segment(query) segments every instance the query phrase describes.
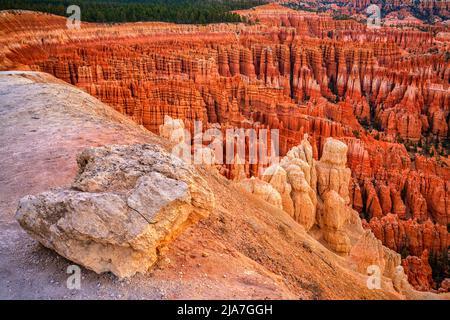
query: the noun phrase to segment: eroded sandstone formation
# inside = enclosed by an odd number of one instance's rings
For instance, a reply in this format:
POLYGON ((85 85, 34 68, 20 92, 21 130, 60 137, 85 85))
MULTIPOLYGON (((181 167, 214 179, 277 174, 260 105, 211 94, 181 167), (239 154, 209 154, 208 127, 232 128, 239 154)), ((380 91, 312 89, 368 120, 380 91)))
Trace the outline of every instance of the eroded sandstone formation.
POLYGON ((351 248, 352 232, 363 233, 361 221, 359 220, 357 212, 351 209, 348 188, 350 181, 350 170, 346 167, 347 157, 347 146, 341 141, 329 138, 325 144, 321 159, 317 162, 313 158, 312 148, 306 134, 301 143, 289 151, 279 164, 274 164, 265 171, 262 176, 263 181, 257 179, 243 180, 241 184, 253 186, 259 185, 264 186, 271 185, 270 192, 257 192, 252 188, 247 188, 250 193, 259 194, 260 198, 286 211, 291 217, 308 231, 315 227, 320 229, 323 239, 332 250, 338 253, 348 254, 351 248), (268 194, 275 195, 269 198, 268 194), (276 197, 277 201, 271 199, 276 197))
MULTIPOLYGON (((246 191, 283 210, 312 235, 321 241, 331 250, 345 257, 353 269, 360 273, 365 274, 372 270, 378 270, 379 274, 391 280, 394 287, 400 292, 414 292, 413 288, 407 283, 408 278, 414 288, 423 291, 431 290, 431 269, 426 260, 421 260, 416 257, 409 257, 402 262, 400 254, 383 245, 371 230, 364 230, 362 222, 357 212, 350 207, 350 199, 348 189, 350 182, 350 172, 346 165, 348 148, 343 142, 330 138, 325 143, 321 160, 315 161, 312 157, 312 148, 306 135, 299 146, 295 147, 281 160, 280 164, 274 164, 265 171, 262 177, 265 181, 255 178, 244 180, 239 183, 246 191)), ((427 259, 426 250, 421 259, 427 259)))
POLYGON ((239 186, 248 193, 252 194, 276 207, 281 209, 283 207, 281 195, 279 193, 272 185, 264 181, 251 177, 253 178, 241 180, 239 183, 239 186))
POLYGON ((131 146, 113 146, 87 149, 78 156, 79 172, 70 189, 60 189, 21 199, 16 215, 17 220, 26 231, 43 245, 56 251, 61 255, 98 273, 110 271, 119 277, 128 277, 138 272, 145 273, 157 260, 167 245, 174 240, 180 232, 200 219, 207 217, 214 206, 214 196, 209 189, 205 180, 195 173, 194 169, 156 145, 135 145, 131 146))

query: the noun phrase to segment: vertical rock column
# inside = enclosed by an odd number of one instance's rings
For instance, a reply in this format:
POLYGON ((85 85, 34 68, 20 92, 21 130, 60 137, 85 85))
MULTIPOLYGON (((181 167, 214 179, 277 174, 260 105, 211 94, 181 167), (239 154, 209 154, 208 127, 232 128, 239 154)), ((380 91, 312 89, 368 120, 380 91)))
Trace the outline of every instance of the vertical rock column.
POLYGON ((348 206, 350 202, 349 191, 349 186, 351 175, 350 169, 346 167, 347 155, 347 148, 346 143, 330 138, 325 143, 321 159, 315 165, 317 177, 318 205, 318 223, 323 232, 323 238, 334 251, 345 254, 349 252, 351 248, 350 238, 344 230, 345 223, 351 218, 351 208, 348 206))

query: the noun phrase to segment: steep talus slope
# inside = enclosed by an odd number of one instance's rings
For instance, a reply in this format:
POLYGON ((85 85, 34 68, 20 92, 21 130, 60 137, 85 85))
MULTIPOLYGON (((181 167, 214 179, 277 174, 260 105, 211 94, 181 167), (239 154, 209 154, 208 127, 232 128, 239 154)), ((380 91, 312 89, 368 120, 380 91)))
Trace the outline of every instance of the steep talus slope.
MULTIPOLYGON (((27 12, 2 12, 0 16, 2 50, 0 68, 30 69, 44 71, 83 89, 156 134, 166 115, 184 121, 186 128, 192 130, 194 120, 202 120, 204 129, 218 125, 222 131, 232 127, 263 129, 272 128, 280 130, 280 150, 282 156, 301 141, 305 133, 309 134, 315 160, 319 159, 327 138, 332 137, 342 140, 349 146, 348 163, 353 175, 349 188, 352 205, 367 222, 364 226, 371 229, 386 246, 405 255, 421 256, 425 250, 435 255, 447 255, 449 236, 446 226, 450 215, 449 196, 448 138, 449 130, 449 62, 445 53, 448 48, 448 41, 429 32, 391 28, 372 30, 352 20, 334 20, 328 15, 293 11, 273 4, 238 13, 260 22, 254 25, 219 25, 197 26, 145 23, 108 26, 83 23, 81 30, 66 30, 64 18, 27 12)), ((241 179, 234 165, 222 165, 221 173, 229 179, 241 179)), ((247 177, 260 175, 264 168, 259 165, 247 165, 244 172, 247 177)))
POLYGON ((50 188, 67 186, 76 175, 76 156, 84 147, 108 144, 155 143, 164 147, 166 142, 137 126, 118 113, 88 95, 45 74, 24 72, 0 74, 1 113, 1 160, 3 164, 1 180, 1 252, 0 267, 1 296, 5 298, 189 298, 401 298, 392 288, 379 291, 368 290, 365 285, 366 277, 350 270, 344 260, 328 250, 306 234, 303 228, 283 212, 249 195, 242 194, 233 183, 219 175, 200 169, 200 173, 208 183, 216 198, 216 207, 207 219, 188 229, 170 245, 167 252, 151 273, 120 281, 108 274, 98 275, 83 269, 82 291, 71 291, 65 288, 67 266, 72 263, 39 246, 20 230, 13 217, 19 198, 27 194, 37 194, 50 188))

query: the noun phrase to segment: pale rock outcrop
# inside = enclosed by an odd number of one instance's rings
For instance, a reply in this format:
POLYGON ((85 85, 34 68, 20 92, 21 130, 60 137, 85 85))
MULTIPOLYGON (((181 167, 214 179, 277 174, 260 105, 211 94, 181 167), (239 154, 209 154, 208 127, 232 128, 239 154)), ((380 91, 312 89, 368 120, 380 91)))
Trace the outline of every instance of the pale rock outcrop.
POLYGON ((39 242, 70 260, 98 273, 109 271, 120 277, 128 277, 138 272, 145 273, 154 264, 165 247, 188 226, 209 215, 214 206, 215 200, 205 180, 197 174, 193 168, 156 145, 145 144, 128 146, 111 146, 87 149, 78 156, 79 172, 71 188, 54 190, 35 196, 27 196, 20 201, 16 217, 22 227, 39 242))
POLYGON ((277 190, 281 197, 283 210, 292 216, 294 216, 294 205, 293 201, 291 197, 291 193, 292 189, 291 184, 288 183, 288 179, 286 171, 279 165, 272 165, 265 170, 262 176, 262 180, 271 184, 273 188, 277 190))
POLYGON ((292 217, 308 231, 316 224, 320 227, 324 239, 334 251, 341 253, 348 253, 351 246, 351 239, 347 233, 346 224, 351 221, 356 226, 358 238, 363 229, 357 213, 352 211, 347 205, 350 199, 348 189, 350 181, 350 169, 346 168, 346 159, 347 147, 343 142, 330 138, 326 142, 321 160, 317 162, 313 159, 313 150, 308 140, 308 135, 304 135, 302 142, 297 146, 293 147, 280 162, 280 166, 287 174, 287 182, 291 188, 290 197, 293 203, 293 212, 292 217))
POLYGON ((176 144, 172 149, 172 154, 180 158, 185 162, 189 164, 200 165, 206 168, 215 169, 216 161, 214 150, 201 144, 195 144, 191 148, 190 133, 185 128, 184 123, 182 119, 174 119, 167 115, 164 118, 164 123, 159 127, 160 136, 176 144))
POLYGON ((323 233, 323 238, 331 249, 340 254, 348 254, 348 260, 355 270, 366 275, 370 266, 378 266, 383 276, 392 280, 393 286, 399 293, 422 298, 410 285, 401 264, 401 258, 399 254, 383 245, 381 241, 377 239, 371 230, 363 230, 361 220, 358 213, 350 207, 348 189, 350 181, 350 170, 345 167, 346 161, 347 146, 342 142, 330 138, 325 142, 322 158, 316 164, 317 173, 318 205, 318 223, 323 233))
POLYGON ((316 190, 317 178, 316 174, 315 161, 313 157, 313 148, 308 140, 308 136, 309 135, 305 134, 300 144, 292 148, 281 161, 280 165, 285 168, 291 164, 295 164, 299 166, 302 170, 307 181, 313 190, 316 190))
POLYGON ((287 169, 287 173, 288 181, 292 189, 291 196, 294 206, 294 212, 293 217, 295 221, 304 226, 307 231, 311 229, 315 223, 316 219, 316 212, 317 200, 315 191, 311 188, 306 179, 303 172, 299 166, 292 164, 287 169))
POLYGON ((277 190, 270 184, 266 182, 253 177, 249 179, 240 180, 238 185, 243 189, 249 193, 253 194, 263 200, 280 209, 283 209, 282 200, 281 196, 277 190))
POLYGON ((305 134, 300 144, 290 149, 286 155, 287 158, 292 159, 297 158, 302 160, 306 162, 310 165, 312 165, 313 161, 313 152, 312 147, 308 140, 308 136, 309 135, 305 134))
POLYGON ((161 137, 165 138, 174 143, 184 143, 186 139, 185 136, 185 127, 182 119, 174 119, 171 117, 167 115, 165 115, 164 120, 164 124, 160 125, 159 129, 159 133, 161 137))
POLYGON ((349 212, 350 208, 347 207, 343 198, 342 199, 336 191, 332 190, 325 193, 322 198, 323 202, 322 215, 321 213, 320 225, 323 231, 323 235, 324 239, 333 250, 338 253, 349 253, 351 246, 350 240, 343 227, 349 218, 349 212))
POLYGON ((347 152, 348 148, 346 144, 338 140, 329 137, 324 145, 322 157, 316 164, 318 195, 322 197, 327 191, 335 191, 344 199, 345 204, 349 204, 350 200, 349 193, 349 189, 351 174, 351 170, 346 167, 347 157, 347 152))
POLYGON ((356 244, 352 246, 349 256, 350 261, 353 263, 356 270, 361 273, 366 273, 368 267, 375 265, 379 267, 382 274, 389 278, 393 278, 395 275, 395 268, 400 265, 401 259, 399 254, 383 246, 381 241, 375 237, 373 233, 369 230, 365 230, 356 244))
POLYGON ((308 140, 308 136, 304 135, 302 142, 297 146, 293 147, 281 160, 279 164, 273 165, 266 169, 262 176, 263 180, 269 182, 281 194, 283 205, 283 210, 293 217, 293 219, 303 226, 308 231, 313 227, 316 221, 316 217, 317 199, 315 190, 316 188, 316 176, 315 172, 312 148, 308 140))
MULTIPOLYGON (((315 167, 317 175, 317 193, 319 198, 318 213, 318 224, 323 232, 323 238, 334 251, 338 253, 345 254, 349 253, 351 246, 351 239, 349 235, 347 224, 351 221, 353 226, 359 226, 360 222, 356 212, 348 206, 350 201, 349 190, 351 171, 346 166, 348 148, 345 143, 328 137, 323 148, 323 153, 320 161, 315 163, 315 167)), ((357 233, 356 237, 360 236, 357 233)))
POLYGON ((312 178, 314 175, 312 174, 313 170, 315 171, 314 166, 312 169, 311 167, 308 163, 303 160, 299 158, 289 158, 285 157, 281 162, 281 166, 286 170, 291 166, 296 166, 300 168, 303 173, 305 181, 312 187, 315 187, 315 184, 312 183, 312 178))

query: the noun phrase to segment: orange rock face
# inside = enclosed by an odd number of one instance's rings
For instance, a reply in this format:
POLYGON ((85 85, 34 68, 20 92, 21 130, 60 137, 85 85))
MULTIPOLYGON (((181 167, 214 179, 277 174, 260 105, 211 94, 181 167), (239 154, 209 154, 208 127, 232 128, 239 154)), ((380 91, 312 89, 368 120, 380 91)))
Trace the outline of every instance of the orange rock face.
MULTIPOLYGON (((448 248, 449 236, 447 230, 450 214, 450 171, 447 163, 450 104, 448 42, 443 34, 391 28, 371 29, 353 20, 334 20, 329 15, 297 11, 271 4, 254 9, 237 12, 258 23, 233 25, 223 24, 200 26, 159 23, 140 23, 109 26, 83 23, 80 30, 67 30, 64 18, 27 12, 0 12, 0 69, 29 69, 47 72, 88 92, 153 132, 157 132, 166 115, 183 120, 186 129, 193 131, 195 121, 202 121, 204 130, 214 127, 224 132, 229 128, 278 129, 280 152, 283 156, 308 133, 315 160, 320 158, 326 138, 333 137, 348 144, 348 165, 353 173, 348 192, 351 202, 383 244, 399 252, 406 246, 412 256, 421 256, 424 251, 440 252, 448 248), (443 154, 440 158, 415 155, 397 140, 415 144, 417 152, 427 144, 443 154)), ((236 179, 236 172, 248 177, 260 174, 263 166, 245 162, 238 171, 232 164, 224 165, 220 171, 229 178, 236 179)))
POLYGON ((411 255, 420 256, 426 250, 438 253, 443 252, 447 250, 449 237, 446 227, 439 224, 435 224, 430 220, 420 224, 416 219, 401 220, 399 216, 391 213, 381 218, 372 218, 368 225, 378 239, 382 240, 383 244, 394 251, 401 252, 406 249, 411 255))
POLYGON ((420 258, 415 256, 409 256, 402 261, 402 265, 408 278, 408 280, 416 290, 423 291, 430 291, 433 285, 432 275, 432 271, 431 267, 428 262, 428 251, 425 250, 420 258))

